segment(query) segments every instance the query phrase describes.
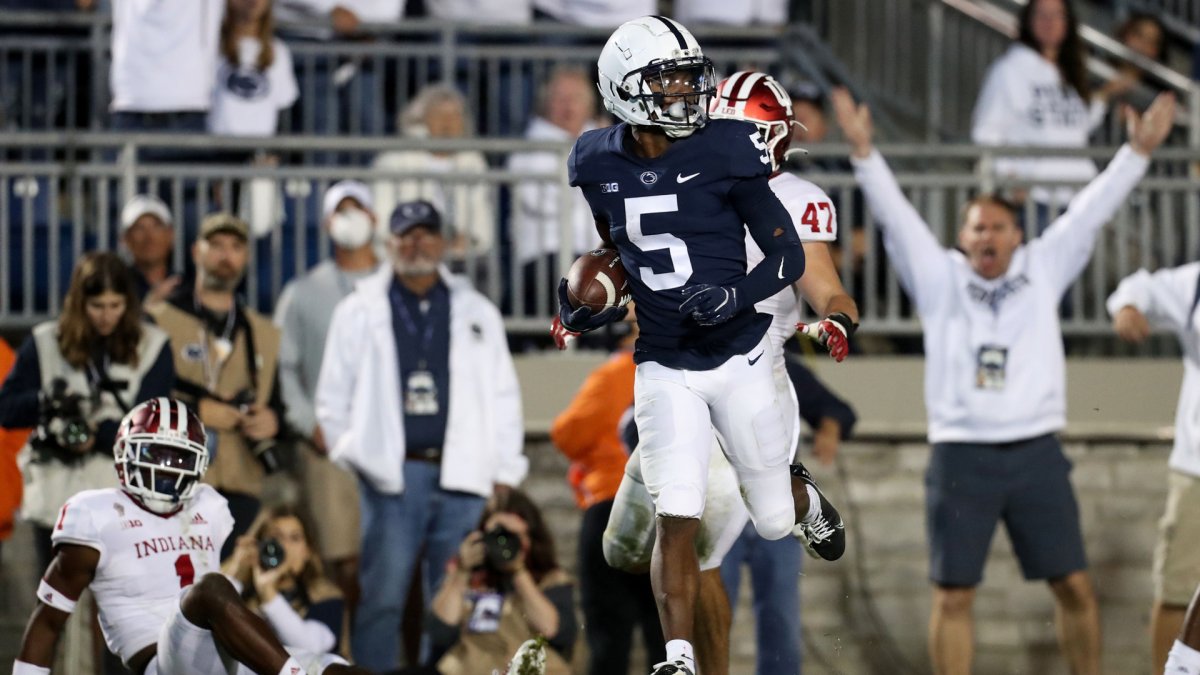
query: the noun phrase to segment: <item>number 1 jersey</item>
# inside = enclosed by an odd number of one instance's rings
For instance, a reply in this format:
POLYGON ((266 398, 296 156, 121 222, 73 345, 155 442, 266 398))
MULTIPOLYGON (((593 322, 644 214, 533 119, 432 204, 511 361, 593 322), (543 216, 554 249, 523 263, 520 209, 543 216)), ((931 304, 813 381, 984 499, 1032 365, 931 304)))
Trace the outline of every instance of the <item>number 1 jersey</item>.
POLYGON ((191 585, 199 576, 220 570, 220 549, 234 526, 225 498, 208 485, 200 484, 184 508, 172 515, 164 517, 144 509, 120 488, 110 488, 80 492, 67 501, 52 532, 53 545, 74 544, 95 549, 101 553, 95 576, 90 586, 98 604, 100 624, 110 650, 126 662, 141 649, 157 641, 161 629, 176 609, 181 588, 191 585))
POLYGON ((745 219, 730 200, 729 191, 741 180, 766 180, 772 171, 768 150, 754 124, 733 120, 712 120, 688 137, 676 141, 658 158, 644 158, 633 153, 630 125, 623 124, 587 132, 576 143, 568 160, 569 184, 581 188, 596 218, 609 224, 609 235, 619 252, 631 286, 639 327, 635 362, 653 361, 674 368, 705 370, 716 367, 735 354, 744 354, 758 343, 770 323, 770 316, 757 313, 749 303, 727 322, 714 326, 700 326, 690 315, 679 312, 683 288, 699 284, 733 286, 747 275, 745 219))

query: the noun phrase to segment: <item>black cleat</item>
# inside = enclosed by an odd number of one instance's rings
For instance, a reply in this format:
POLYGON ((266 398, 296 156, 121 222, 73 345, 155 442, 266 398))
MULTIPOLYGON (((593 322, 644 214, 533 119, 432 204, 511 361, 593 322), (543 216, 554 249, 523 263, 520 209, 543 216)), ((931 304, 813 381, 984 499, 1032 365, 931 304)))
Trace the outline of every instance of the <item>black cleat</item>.
POLYGON ((790 466, 791 474, 807 485, 813 486, 820 499, 820 512, 811 522, 798 522, 793 529, 793 535, 800 539, 810 556, 830 561, 838 560, 844 554, 846 546, 844 525, 838 512, 820 490, 812 476, 802 463, 797 463, 790 466))
POLYGON ((663 662, 655 665, 651 675, 695 675, 693 670, 686 665, 684 660, 678 660, 667 662, 663 662))

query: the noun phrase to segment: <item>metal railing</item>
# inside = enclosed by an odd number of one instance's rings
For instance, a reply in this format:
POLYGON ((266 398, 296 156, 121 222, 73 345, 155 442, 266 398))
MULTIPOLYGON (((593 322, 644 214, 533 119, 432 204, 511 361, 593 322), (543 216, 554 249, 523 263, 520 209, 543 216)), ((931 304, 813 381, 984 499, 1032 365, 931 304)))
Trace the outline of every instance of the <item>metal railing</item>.
MULTIPOLYGON (((282 132, 371 135, 395 132, 395 117, 424 85, 452 81, 464 92, 481 136, 520 136, 534 105, 537 89, 555 67, 574 65, 591 70, 610 31, 545 23, 528 26, 487 26, 420 20, 385 24, 363 24, 364 39, 320 41, 287 37, 297 31, 311 32, 316 24, 280 24, 279 30, 292 52, 300 90, 299 100, 281 117, 282 132)), ((108 127, 111 16, 104 14, 0 11, 0 129, 48 130, 82 128, 100 130, 108 127)), ((767 28, 699 28, 695 32, 720 70, 731 72, 745 66, 775 69, 780 65, 779 30, 767 28)))
MULTIPOLYGON (((547 199, 559 199, 560 214, 568 211, 574 190, 567 188, 565 173, 518 173, 499 168, 509 153, 535 150, 554 154, 563 167, 570 145, 481 138, 450 142, 360 138, 280 137, 268 141, 225 138, 48 133, 42 134, 0 134, 0 146, 36 149, 48 160, 0 164, 0 325, 19 328, 53 316, 58 311, 73 261, 84 250, 118 248, 117 212, 123 200, 136 191, 151 190, 165 197, 181 227, 175 242, 175 262, 183 261, 200 216, 217 208, 237 208, 255 181, 279 195, 280 211, 253 212, 251 225, 264 234, 255 241, 245 292, 250 305, 269 312, 283 284, 330 254, 327 236, 320 224, 320 196, 336 179, 355 178, 368 182, 432 178, 430 174, 302 165, 260 166, 194 157, 187 162, 147 163, 138 157, 149 150, 178 152, 269 150, 285 158, 311 152, 378 152, 396 150, 480 151, 489 158, 491 167, 481 174, 436 174, 445 186, 484 186, 496 200, 495 245, 459 263, 480 289, 502 308, 508 329, 518 334, 543 334, 554 307, 552 285, 574 257, 567 218, 560 225, 557 263, 541 258, 527 276, 513 242, 516 236, 503 208, 516 185, 532 183, 547 189, 547 199)), ((1069 293, 1063 327, 1067 335, 1107 334, 1110 328, 1102 303, 1119 279, 1140 267, 1154 269, 1194 260, 1200 253, 1200 182, 1180 171, 1159 169, 1200 162, 1200 152, 1163 148, 1155 155, 1156 174, 1144 179, 1099 240, 1091 263, 1069 293)), ((919 334, 920 326, 885 256, 877 224, 864 208, 849 167, 831 161, 847 157, 845 146, 812 146, 810 159, 833 169, 805 169, 803 176, 824 187, 835 202, 840 223, 837 257, 845 285, 861 304, 863 332, 888 335, 919 334)), ((933 146, 924 144, 882 146, 901 184, 944 245, 954 245, 958 212, 978 190, 1025 187, 992 174, 993 158, 1037 154, 1029 148, 980 148, 965 145, 933 146)), ((1103 165, 1115 148, 1054 151, 1058 154, 1092 157, 1103 165)), ((1024 214, 1028 223, 1038 219, 1032 201, 1024 214)))
MULTIPOLYGON (((832 49, 868 90, 871 100, 905 118, 930 141, 969 140, 972 112, 988 66, 1005 51, 1016 32, 1016 16, 1012 9, 1024 0, 1005 0, 1005 5, 979 0, 892 0, 882 3, 871 0, 824 0, 817 15, 826 27, 826 38, 832 49)), ((1084 25, 1079 31, 1089 52, 1088 69, 1097 80, 1108 80, 1115 72, 1109 61, 1129 62, 1139 67, 1157 84, 1177 94, 1182 105, 1179 120, 1190 147, 1200 148, 1200 85, 1188 77, 1129 50, 1111 37, 1084 25)), ((1115 124, 1099 134, 1101 144, 1120 141, 1122 130, 1115 124)))

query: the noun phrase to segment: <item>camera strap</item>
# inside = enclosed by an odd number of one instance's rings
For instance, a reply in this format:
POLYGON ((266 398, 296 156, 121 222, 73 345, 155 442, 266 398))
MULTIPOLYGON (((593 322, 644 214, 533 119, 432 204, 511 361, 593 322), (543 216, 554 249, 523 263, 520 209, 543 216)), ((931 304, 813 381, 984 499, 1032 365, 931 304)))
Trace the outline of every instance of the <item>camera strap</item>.
POLYGON ((89 384, 99 392, 106 392, 113 396, 123 413, 127 413, 132 409, 122 396, 122 389, 128 386, 128 382, 112 380, 107 367, 111 364, 110 357, 106 353, 98 367, 95 360, 90 357, 87 364, 89 384))

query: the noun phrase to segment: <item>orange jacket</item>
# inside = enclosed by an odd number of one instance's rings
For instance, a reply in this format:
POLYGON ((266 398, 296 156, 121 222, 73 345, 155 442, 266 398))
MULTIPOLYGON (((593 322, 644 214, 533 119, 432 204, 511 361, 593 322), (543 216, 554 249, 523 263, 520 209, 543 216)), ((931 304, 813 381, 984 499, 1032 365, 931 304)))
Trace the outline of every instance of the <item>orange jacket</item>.
POLYGON ((584 510, 596 503, 614 498, 622 478, 628 455, 620 438, 618 428, 621 417, 633 403, 635 366, 632 351, 623 351, 615 354, 589 375, 569 405, 553 422, 550 439, 572 463, 568 473, 568 480, 575 492, 578 505, 584 510))
MULTIPOLYGON (((0 541, 6 540, 12 535, 15 512, 21 504, 23 493, 23 481, 17 462, 17 454, 24 445, 29 434, 29 430, 11 430, 0 428, 0 541)), ((0 383, 5 378, 15 363, 15 353, 4 340, 0 338, 0 383)))

